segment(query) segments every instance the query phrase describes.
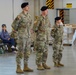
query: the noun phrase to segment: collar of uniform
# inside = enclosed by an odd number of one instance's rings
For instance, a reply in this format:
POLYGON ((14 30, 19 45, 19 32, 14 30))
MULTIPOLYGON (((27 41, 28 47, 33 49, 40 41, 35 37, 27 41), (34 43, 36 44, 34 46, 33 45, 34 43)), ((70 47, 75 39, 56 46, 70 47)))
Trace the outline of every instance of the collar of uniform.
POLYGON ((60 24, 59 26, 57 25, 55 25, 55 27, 60 28, 60 24))
POLYGON ((41 13, 42 18, 45 19, 46 19, 47 16, 44 17, 44 15, 43 17, 41 13))
POLYGON ((26 16, 28 15, 28 12, 23 12, 25 11, 21 12, 26 16))

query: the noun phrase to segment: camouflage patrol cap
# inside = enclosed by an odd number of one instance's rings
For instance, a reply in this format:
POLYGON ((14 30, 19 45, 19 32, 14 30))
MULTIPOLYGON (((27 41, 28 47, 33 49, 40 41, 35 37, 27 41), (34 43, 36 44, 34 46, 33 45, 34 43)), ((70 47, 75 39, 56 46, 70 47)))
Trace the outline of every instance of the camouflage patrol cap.
POLYGON ((25 2, 21 4, 21 8, 23 8, 27 6, 28 5, 30 4, 27 2, 25 2))
POLYGON ((41 11, 44 11, 48 9, 48 7, 46 6, 42 6, 41 9, 41 11))

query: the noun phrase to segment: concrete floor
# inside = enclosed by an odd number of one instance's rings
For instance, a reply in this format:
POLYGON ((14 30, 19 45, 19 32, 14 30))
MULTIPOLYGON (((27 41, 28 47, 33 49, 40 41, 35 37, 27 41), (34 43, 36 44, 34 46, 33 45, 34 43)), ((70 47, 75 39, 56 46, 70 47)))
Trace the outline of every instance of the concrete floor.
MULTIPOLYGON (((37 68, 35 64, 35 54, 33 51, 32 54, 30 55, 29 64, 29 65, 32 69, 33 67, 34 72, 26 72, 23 74, 18 74, 15 72, 16 70, 15 56, 17 56, 13 53, 8 53, 1 55, 0 56, 0 75, 76 75, 76 47, 74 46, 65 46, 64 49, 63 53, 62 64, 63 62, 65 66, 61 68, 55 68, 53 65, 52 59, 52 55, 53 51, 52 52, 52 48, 50 45, 49 49, 49 53, 47 63, 50 67, 51 65, 51 69, 49 70, 40 71, 35 68, 37 68)), ((23 68, 23 65, 22 66, 23 68)))

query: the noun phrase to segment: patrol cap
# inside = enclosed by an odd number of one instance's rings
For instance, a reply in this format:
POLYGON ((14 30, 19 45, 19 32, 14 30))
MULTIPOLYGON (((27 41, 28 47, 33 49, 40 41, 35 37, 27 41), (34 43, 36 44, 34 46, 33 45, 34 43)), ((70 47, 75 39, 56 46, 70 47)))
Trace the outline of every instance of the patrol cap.
POLYGON ((6 27, 6 24, 2 24, 2 27, 6 27))
POLYGON ((60 20, 62 18, 60 17, 56 17, 55 20, 56 22, 56 20, 60 20))
POLYGON ((62 17, 56 17, 55 20, 55 22, 62 19, 60 18, 62 17))
POLYGON ((48 9, 48 7, 46 6, 42 6, 41 9, 41 11, 44 11, 48 9))
POLYGON ((27 2, 25 2, 21 4, 21 8, 23 8, 27 6, 28 5, 30 4, 27 2))

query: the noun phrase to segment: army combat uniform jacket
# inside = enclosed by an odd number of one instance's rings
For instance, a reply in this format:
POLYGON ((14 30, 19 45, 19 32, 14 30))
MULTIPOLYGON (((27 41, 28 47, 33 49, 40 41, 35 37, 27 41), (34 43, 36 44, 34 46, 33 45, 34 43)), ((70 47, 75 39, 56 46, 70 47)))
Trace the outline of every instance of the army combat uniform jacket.
POLYGON ((32 21, 31 16, 27 13, 21 12, 15 19, 12 24, 13 29, 17 32, 17 44, 18 52, 16 58, 17 65, 20 65, 21 63, 20 59, 24 56, 24 64, 26 64, 27 66, 28 62, 27 64, 30 53, 31 49, 31 41, 30 37, 31 35, 32 21))
POLYGON ((60 62, 62 57, 63 45, 62 40, 63 42, 63 26, 61 25, 58 26, 56 25, 55 24, 51 32, 51 35, 54 39, 52 46, 53 48, 53 62, 56 63, 60 62))
POLYGON ((35 44, 36 54, 36 64, 39 65, 42 63, 46 63, 48 52, 48 45, 47 47, 48 37, 49 37, 48 34, 49 34, 50 22, 47 16, 45 17, 44 18, 41 14, 40 17, 38 19, 37 23, 33 28, 36 33, 36 40, 35 44))

